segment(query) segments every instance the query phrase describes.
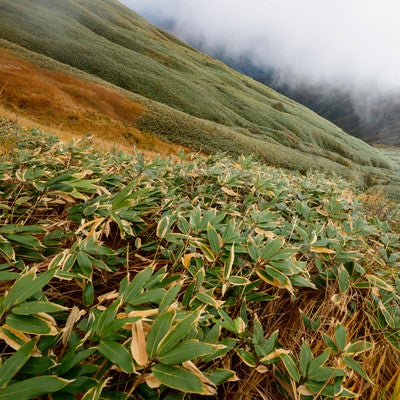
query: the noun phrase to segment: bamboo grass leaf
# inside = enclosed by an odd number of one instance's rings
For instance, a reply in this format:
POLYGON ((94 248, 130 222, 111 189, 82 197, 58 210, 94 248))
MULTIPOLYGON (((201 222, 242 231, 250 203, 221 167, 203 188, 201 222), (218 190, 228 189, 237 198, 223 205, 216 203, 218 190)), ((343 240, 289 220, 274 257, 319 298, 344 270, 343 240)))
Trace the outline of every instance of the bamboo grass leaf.
POLYGON ((3 306, 7 309, 22 302, 32 296, 43 288, 52 278, 57 271, 53 269, 42 273, 37 273, 33 270, 29 271, 20 277, 11 288, 6 295, 3 302, 3 306))
POLYGON ((345 348, 347 344, 347 334, 346 330, 341 324, 337 325, 335 332, 335 340, 339 351, 343 351, 345 348))
POLYGON ((154 359, 157 353, 161 342, 170 331, 172 326, 173 320, 175 316, 175 311, 171 310, 163 313, 158 316, 153 323, 147 338, 146 345, 146 350, 148 354, 150 360, 154 359))
POLYGON ((58 332, 53 324, 53 321, 45 318, 41 315, 37 314, 31 315, 18 315, 11 313, 6 317, 6 324, 10 327, 14 329, 28 334, 45 335, 56 335, 58 332))
POLYGON ((23 366, 27 362, 31 355, 36 343, 35 338, 22 346, 0 366, 0 390, 4 388, 14 376, 23 366))
POLYGON ((213 253, 217 255, 220 252, 222 243, 222 239, 218 233, 214 226, 212 226, 210 222, 209 222, 207 226, 207 235, 210 246, 213 253))
POLYGON ((177 323, 172 330, 169 329, 167 333, 163 338, 159 344, 159 356, 164 355, 170 351, 173 348, 178 345, 180 341, 186 338, 190 332, 196 325, 200 317, 199 313, 195 312, 196 313, 192 313, 177 323))
POLYGON ((164 364, 169 365, 177 365, 189 360, 193 360, 197 358, 208 354, 217 350, 221 350, 226 348, 226 346, 222 346, 199 342, 197 339, 189 339, 191 340, 182 341, 167 352, 163 352, 159 357, 159 361, 164 364))
POLYGON ((134 371, 133 360, 131 355, 125 347, 119 343, 115 341, 107 339, 103 339, 100 343, 99 348, 99 352, 105 357, 117 366, 127 373, 133 373, 134 371))
POLYGON ((42 312, 47 313, 55 313, 69 310, 68 308, 52 302, 46 301, 32 301, 30 302, 25 302, 15 306, 12 309, 12 313, 18 315, 29 315, 38 313, 42 312))
POLYGON ((215 388, 210 384, 203 383, 200 377, 194 373, 182 367, 165 365, 161 364, 157 364, 151 368, 155 377, 163 384, 168 387, 187 393, 196 393, 204 395, 215 395, 215 388))
POLYGON ((344 363, 350 368, 356 372, 363 378, 370 383, 373 384, 373 382, 359 363, 350 357, 346 356, 343 358, 344 363))
POLYGON ((21 381, 8 386, 0 393, 0 400, 28 400, 43 395, 60 391, 62 389, 73 381, 65 379, 55 376, 40 376, 21 381))

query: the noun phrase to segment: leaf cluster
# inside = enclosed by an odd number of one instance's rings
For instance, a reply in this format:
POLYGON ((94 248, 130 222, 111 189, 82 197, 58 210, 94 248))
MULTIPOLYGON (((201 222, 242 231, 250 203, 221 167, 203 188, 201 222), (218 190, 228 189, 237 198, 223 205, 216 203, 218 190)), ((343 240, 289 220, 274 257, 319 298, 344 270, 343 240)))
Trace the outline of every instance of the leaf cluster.
POLYGON ((312 172, 305 176, 261 165, 250 157, 228 158, 222 155, 203 157, 181 153, 176 158, 145 160, 140 154, 102 153, 81 144, 64 144, 35 130, 29 133, 2 128, 3 138, 10 134, 17 145, 0 162, 0 344, 1 348, 0 399, 28 399, 52 393, 52 399, 123 399, 131 397, 147 399, 180 398, 201 395, 228 398, 252 397, 305 399, 370 398, 395 399, 399 391, 400 335, 399 226, 367 215, 347 181, 312 172))

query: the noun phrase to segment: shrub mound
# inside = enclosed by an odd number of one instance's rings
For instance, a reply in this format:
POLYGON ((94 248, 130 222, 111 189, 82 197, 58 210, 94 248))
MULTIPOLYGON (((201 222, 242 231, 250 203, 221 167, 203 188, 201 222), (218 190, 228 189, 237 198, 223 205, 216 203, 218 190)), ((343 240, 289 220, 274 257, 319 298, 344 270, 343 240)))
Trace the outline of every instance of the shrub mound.
POLYGON ((3 121, 1 125, 0 194, 0 354, 0 399, 45 397, 55 399, 185 399, 207 396, 222 399, 331 399, 335 398, 398 399, 400 394, 400 300, 398 215, 395 209, 385 209, 386 222, 367 212, 346 181, 312 173, 304 176, 265 166, 244 157, 233 160, 220 155, 204 157, 180 153, 177 158, 145 160, 138 154, 102 153, 82 143, 60 144, 56 138, 34 131, 27 133, 3 121))

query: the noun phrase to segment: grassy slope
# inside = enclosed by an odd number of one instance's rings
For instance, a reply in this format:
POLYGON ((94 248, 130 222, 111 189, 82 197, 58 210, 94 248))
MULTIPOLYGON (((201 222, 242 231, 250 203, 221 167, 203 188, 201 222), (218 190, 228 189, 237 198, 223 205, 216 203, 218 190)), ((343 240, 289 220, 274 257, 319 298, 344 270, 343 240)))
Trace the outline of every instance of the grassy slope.
MULTIPOLYGON (((260 160, 276 165, 304 171, 311 168, 319 168, 344 174, 356 178, 372 174, 380 181, 389 181, 393 164, 378 151, 368 146, 363 142, 347 135, 332 124, 305 108, 247 77, 241 75, 219 62, 213 60, 151 25, 115 0, 85 1, 3 0, 0 4, 0 37, 99 77, 131 92, 132 99, 142 102, 147 112, 135 121, 136 127, 143 131, 148 131, 196 150, 211 152, 218 150, 236 154, 253 152, 260 160)), ((20 50, 20 54, 30 57, 26 52, 20 50)), ((42 59, 49 66, 49 59, 42 59)), ((64 68, 58 64, 52 68, 64 68)), ((40 56, 32 56, 38 61, 40 56)))
POLYGON ((9 118, 17 118, 20 123, 27 127, 40 127, 55 132, 66 141, 77 136, 91 136, 96 144, 108 148, 115 146, 128 151, 137 146, 143 151, 169 154, 177 151, 177 147, 162 141, 157 137, 148 133, 140 131, 134 127, 134 120, 146 111, 143 106, 124 95, 115 88, 105 86, 103 82, 91 82, 81 77, 40 67, 35 63, 29 62, 4 49, 0 49, 0 114, 9 118))
POLYGON ((56 138, 37 132, 26 132, 0 119, 0 351, 2 358, 0 370, 1 398, 42 398, 53 390, 53 399, 91 398, 95 387, 96 398, 107 399, 137 398, 150 399, 180 398, 178 391, 209 394, 218 399, 251 398, 291 399, 296 400, 346 398, 346 388, 366 399, 396 400, 400 394, 400 352, 399 209, 379 208, 366 210, 345 180, 313 173, 306 176, 262 165, 244 157, 234 160, 220 156, 146 160, 116 152, 99 152, 87 146, 60 145, 56 138), (157 383, 166 385, 152 390, 157 383), (147 374, 154 373, 151 383, 147 374))

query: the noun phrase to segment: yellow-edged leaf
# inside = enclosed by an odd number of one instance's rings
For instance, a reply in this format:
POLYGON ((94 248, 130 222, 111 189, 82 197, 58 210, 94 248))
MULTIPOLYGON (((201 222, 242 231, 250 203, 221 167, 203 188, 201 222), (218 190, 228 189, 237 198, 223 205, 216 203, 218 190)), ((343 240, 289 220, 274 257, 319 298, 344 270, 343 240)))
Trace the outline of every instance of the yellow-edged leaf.
POLYGON ((310 246, 310 251, 314 253, 325 254, 335 254, 336 252, 335 250, 324 247, 316 247, 312 246, 311 248, 310 246))

